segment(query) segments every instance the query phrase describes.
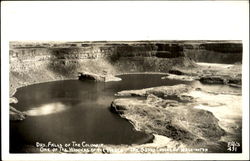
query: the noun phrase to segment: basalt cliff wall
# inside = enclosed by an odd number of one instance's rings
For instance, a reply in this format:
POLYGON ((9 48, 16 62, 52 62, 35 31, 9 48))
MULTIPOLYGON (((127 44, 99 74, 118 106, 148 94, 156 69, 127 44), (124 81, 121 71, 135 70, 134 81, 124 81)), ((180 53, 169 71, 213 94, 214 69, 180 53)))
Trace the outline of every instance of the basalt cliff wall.
POLYGON ((10 45, 10 95, 12 96, 17 88, 31 84, 58 80, 73 79, 77 79, 78 72, 88 72, 98 74, 116 74, 140 72, 167 72, 174 67, 194 67, 195 65, 194 61, 200 62, 221 63, 232 63, 241 62, 242 56, 242 44, 239 42, 235 43, 227 42, 226 43, 220 42, 192 42, 150 41, 148 42, 89 42, 81 43, 77 42, 73 43, 33 43, 11 42, 10 45))
POLYGON ((243 47, 242 43, 238 42, 236 43, 226 42, 222 42, 220 43, 204 43, 188 44, 184 45, 184 52, 186 55, 187 56, 197 62, 201 62, 214 63, 228 64, 241 63, 242 61, 242 57, 243 47))
POLYGON ((99 74, 117 74, 139 72, 166 72, 174 66, 185 66, 187 67, 195 65, 193 61, 186 57, 183 51, 183 47, 177 44, 101 44, 83 44, 80 46, 68 45, 56 46, 48 46, 50 47, 34 45, 36 46, 19 46, 11 44, 10 47, 10 95, 12 96, 17 88, 20 87, 32 84, 57 80, 73 79, 77 79, 78 72, 89 72, 99 74))

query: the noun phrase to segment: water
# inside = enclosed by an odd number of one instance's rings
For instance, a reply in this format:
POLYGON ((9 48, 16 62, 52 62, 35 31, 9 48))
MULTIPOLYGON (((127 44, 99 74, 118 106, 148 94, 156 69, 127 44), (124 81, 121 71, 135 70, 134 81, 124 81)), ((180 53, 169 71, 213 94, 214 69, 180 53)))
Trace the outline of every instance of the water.
POLYGON ((153 74, 132 74, 130 75, 122 75, 118 76, 123 80, 118 82, 108 82, 108 83, 88 81, 70 80, 52 82, 33 85, 18 89, 15 95, 19 102, 13 106, 19 110, 24 111, 29 115, 24 121, 16 122, 10 122, 10 152, 13 153, 27 152, 27 147, 31 147, 36 145, 36 142, 43 143, 47 143, 50 141, 54 143, 63 144, 75 141, 80 143, 84 141, 87 143, 117 144, 141 144, 149 141, 152 136, 141 132, 135 131, 132 125, 126 120, 115 114, 110 112, 109 108, 111 103, 115 98, 114 94, 119 91, 131 89, 138 89, 158 86, 163 85, 174 85, 184 83, 183 81, 162 79, 160 78, 165 75, 153 74))

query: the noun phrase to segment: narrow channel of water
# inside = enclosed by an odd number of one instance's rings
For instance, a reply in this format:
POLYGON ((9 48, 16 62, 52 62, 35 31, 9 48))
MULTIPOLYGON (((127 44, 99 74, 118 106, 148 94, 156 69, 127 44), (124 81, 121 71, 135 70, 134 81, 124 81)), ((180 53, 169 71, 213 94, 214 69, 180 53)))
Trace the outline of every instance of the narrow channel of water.
POLYGON ((50 141, 54 143, 69 143, 73 141, 80 142, 92 143, 113 144, 117 145, 122 144, 141 144, 147 142, 151 136, 141 132, 135 131, 132 125, 126 120, 121 118, 117 115, 110 112, 109 108, 111 103, 115 98, 114 94, 119 91, 131 89, 139 89, 164 85, 174 85, 187 82, 176 80, 160 79, 164 75, 156 74, 133 74, 129 75, 122 75, 118 76, 123 80, 118 82, 110 82, 106 83, 89 81, 69 80, 52 82, 32 85, 18 89, 15 95, 19 102, 13 106, 21 111, 26 111, 29 116, 24 121, 16 122, 10 122, 10 153, 16 153, 25 152, 25 147, 30 146, 35 146, 36 142, 47 143, 50 141))

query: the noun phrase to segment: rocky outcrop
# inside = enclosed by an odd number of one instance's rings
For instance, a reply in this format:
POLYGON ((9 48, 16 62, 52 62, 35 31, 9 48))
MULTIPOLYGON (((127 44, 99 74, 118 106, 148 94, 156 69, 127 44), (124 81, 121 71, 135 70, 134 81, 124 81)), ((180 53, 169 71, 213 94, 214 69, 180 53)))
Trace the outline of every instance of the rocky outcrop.
POLYGON ((169 70, 168 73, 176 75, 184 75, 186 74, 179 70, 171 69, 173 70, 169 70))
POLYGON ((235 78, 228 76, 204 76, 199 78, 200 82, 207 84, 228 84, 232 86, 242 85, 241 84, 241 78, 237 77, 239 78, 235 78))
POLYGON ((213 142, 218 142, 221 137, 225 135, 225 131, 219 126, 218 121, 219 121, 211 112, 204 110, 193 108, 195 101, 193 97, 188 95, 191 89, 184 85, 175 85, 177 86, 159 87, 155 87, 146 89, 125 91, 118 92, 117 96, 131 96, 126 98, 118 98, 114 100, 111 104, 111 110, 119 115, 124 118, 128 119, 134 126, 136 130, 154 134, 161 135, 165 136, 179 142, 183 143, 188 146, 197 147, 203 146, 215 143, 213 142), (182 99, 187 101, 182 101, 176 100, 177 97, 182 99))
POLYGON ((79 72, 79 76, 78 74, 79 80, 92 80, 102 82, 106 82, 117 81, 121 81, 121 78, 116 77, 111 75, 106 75, 108 74, 104 75, 97 74, 86 72, 79 72))
POLYGON ((10 114, 10 120, 13 121, 20 121, 25 119, 26 118, 26 114, 18 110, 11 106, 10 107, 10 112, 9 110, 10 114))
POLYGON ((216 64, 213 66, 208 65, 210 64, 204 64, 200 63, 197 67, 198 68, 192 68, 188 69, 182 68, 169 70, 168 74, 165 76, 161 78, 164 79, 172 79, 190 81, 199 80, 201 83, 206 84, 215 84, 228 85, 234 87, 240 88, 242 83, 241 69, 240 65, 232 65, 228 66, 221 64, 216 64))
POLYGON ((199 79, 199 78, 194 76, 182 75, 168 74, 168 75, 161 78, 162 79, 167 79, 180 80, 189 81, 193 81, 199 79))
POLYGON ((202 77, 198 80, 200 80, 200 82, 208 84, 225 84, 226 83, 223 78, 216 76, 204 76, 206 77, 202 77))
POLYGON ((105 77, 97 74, 85 72, 79 72, 79 76, 78 74, 79 80, 92 80, 96 81, 105 82, 105 77))
POLYGON ((11 104, 14 103, 14 104, 18 103, 18 102, 17 98, 13 97, 12 96, 9 100, 10 105, 11 104))
POLYGON ((162 98, 172 96, 177 96, 187 92, 193 88, 187 85, 181 84, 180 85, 172 86, 164 86, 148 88, 137 90, 128 90, 122 91, 117 93, 116 96, 127 96, 125 97, 132 96, 136 96, 147 97, 147 96, 152 94, 162 98))
MULTIPOLYGON (((10 120, 15 121, 20 121, 25 119, 26 118, 26 114, 25 113, 18 110, 11 106, 10 107, 10 112, 9 110, 10 114, 10 120)), ((18 101, 15 97, 11 97, 9 100, 10 105, 11 104, 15 104, 19 102, 18 101)))
MULTIPOLYGON (((11 106, 10 107, 10 112, 9 110, 10 114, 10 120, 15 121, 20 121, 25 119, 26 118, 26 114, 25 113, 18 110, 11 106)), ((11 104, 15 104, 19 102, 18 101, 15 97, 11 97, 9 100, 10 105, 11 104)))

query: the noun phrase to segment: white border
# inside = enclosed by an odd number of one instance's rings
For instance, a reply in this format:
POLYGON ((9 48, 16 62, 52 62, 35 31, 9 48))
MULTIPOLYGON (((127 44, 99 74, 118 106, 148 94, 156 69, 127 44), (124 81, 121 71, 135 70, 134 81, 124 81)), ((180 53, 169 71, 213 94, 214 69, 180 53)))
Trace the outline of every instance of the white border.
POLYGON ((168 159, 175 160, 190 160, 213 159, 234 160, 249 159, 249 80, 249 37, 249 14, 248 1, 242 1, 238 2, 234 1, 208 1, 202 2, 198 1, 185 1, 179 2, 173 1, 165 2, 161 1, 155 2, 148 1, 142 2, 127 1, 123 2, 75 2, 46 2, 1 2, 1 40, 2 38, 1 46, 1 72, 2 84, 1 88, 2 126, 2 152, 3 160, 87 160, 91 159, 114 160, 164 160, 168 159), (68 154, 8 154, 9 138, 9 111, 8 107, 9 95, 9 75, 8 42, 16 40, 27 41, 77 41, 116 40, 243 40, 243 106, 243 154, 140 154, 99 155, 68 154))

